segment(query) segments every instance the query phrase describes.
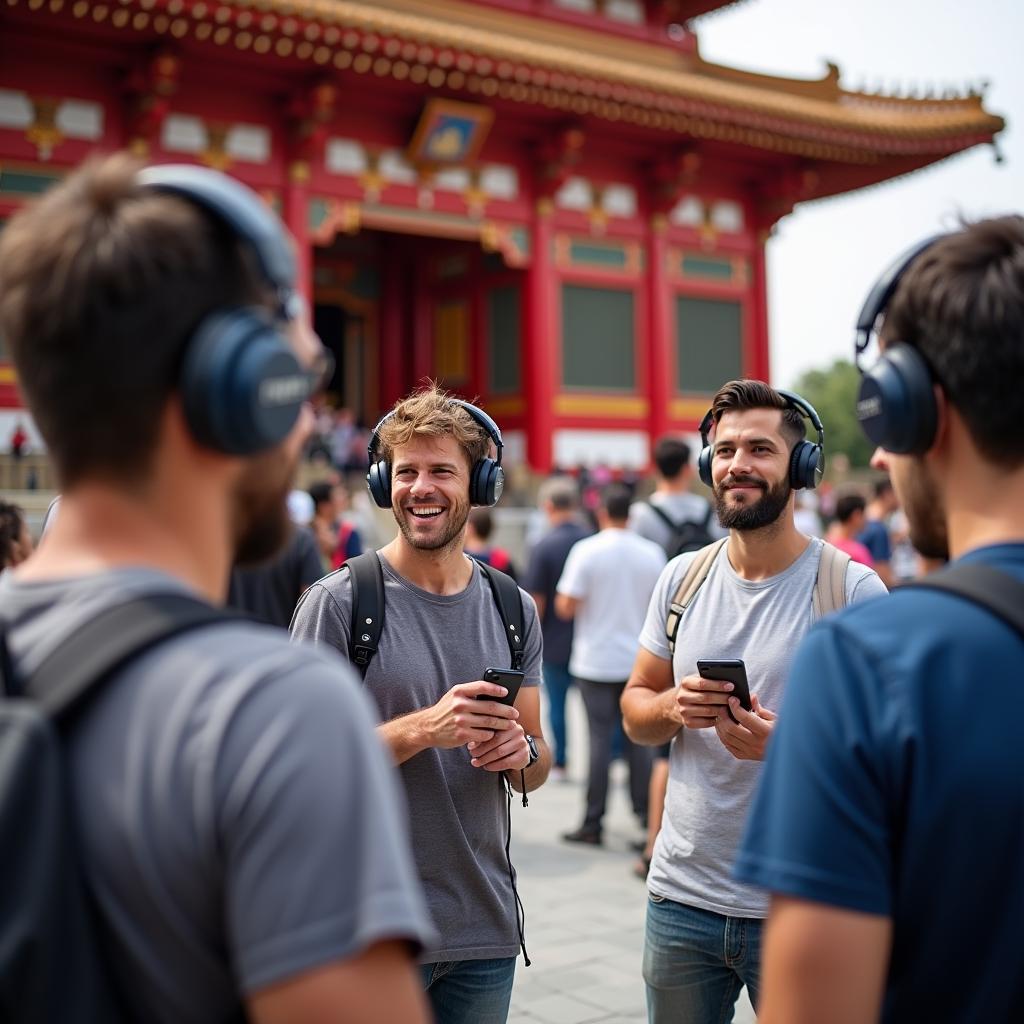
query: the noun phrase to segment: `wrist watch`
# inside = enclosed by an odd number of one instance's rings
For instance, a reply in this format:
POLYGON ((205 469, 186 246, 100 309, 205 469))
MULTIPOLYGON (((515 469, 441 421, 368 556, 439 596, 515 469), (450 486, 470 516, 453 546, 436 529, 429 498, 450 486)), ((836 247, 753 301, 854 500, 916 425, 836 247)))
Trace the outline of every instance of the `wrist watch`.
POLYGON ((526 768, 531 767, 535 762, 539 760, 540 756, 534 737, 526 733, 525 738, 529 749, 530 755, 526 768))

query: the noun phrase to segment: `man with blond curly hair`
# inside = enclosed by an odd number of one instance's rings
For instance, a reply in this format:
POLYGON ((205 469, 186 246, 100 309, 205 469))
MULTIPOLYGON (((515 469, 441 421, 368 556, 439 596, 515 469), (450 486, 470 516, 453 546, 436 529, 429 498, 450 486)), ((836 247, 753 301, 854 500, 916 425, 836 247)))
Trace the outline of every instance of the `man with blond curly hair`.
MULTIPOLYGON (((376 553, 383 576, 385 614, 378 650, 366 669, 365 683, 382 716, 379 734, 393 754, 408 796, 414 853, 441 942, 422 957, 423 981, 439 1024, 502 1024, 507 1018, 518 948, 521 944, 514 871, 507 855, 506 783, 518 790, 540 787, 549 772, 550 756, 541 734, 539 685, 542 641, 534 600, 522 590, 524 682, 512 707, 499 702, 505 687, 482 679, 485 668, 509 665, 509 641, 484 569, 464 552, 466 522, 472 505, 493 505, 500 493, 501 468, 489 456, 491 441, 501 439, 496 426, 482 411, 430 386, 399 402, 378 426, 370 445, 370 490, 379 505, 390 507, 399 531, 394 539, 376 553)), ((309 588, 292 622, 292 636, 332 646, 348 657, 353 596, 351 572, 342 569, 309 588)))

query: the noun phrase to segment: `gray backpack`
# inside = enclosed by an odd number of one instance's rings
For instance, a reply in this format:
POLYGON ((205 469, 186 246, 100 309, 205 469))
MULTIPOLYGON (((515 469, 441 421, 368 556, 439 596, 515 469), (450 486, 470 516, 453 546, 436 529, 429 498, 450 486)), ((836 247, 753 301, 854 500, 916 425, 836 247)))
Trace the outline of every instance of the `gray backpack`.
POLYGON ((183 594, 168 593, 136 599, 105 610, 47 656, 32 677, 21 684, 14 676, 4 634, 0 632, 0 774, 0 971, 0 1020, 33 1024, 114 1024, 129 1018, 120 1004, 103 962, 104 937, 95 916, 79 859, 62 744, 77 715, 117 669, 159 642, 187 630, 229 618, 230 614, 183 594))

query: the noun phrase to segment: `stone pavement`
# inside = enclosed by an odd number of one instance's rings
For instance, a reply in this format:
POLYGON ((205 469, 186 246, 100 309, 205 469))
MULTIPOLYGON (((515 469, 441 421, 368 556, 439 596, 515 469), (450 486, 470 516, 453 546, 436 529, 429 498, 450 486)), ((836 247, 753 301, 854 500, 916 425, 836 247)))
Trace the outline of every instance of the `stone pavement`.
MULTIPOLYGON (((630 869, 637 856, 628 845, 642 836, 629 805, 625 766, 621 761, 614 764, 603 848, 594 848, 562 842, 559 835, 580 825, 583 808, 587 727, 577 692, 570 692, 570 744, 572 748, 569 782, 549 781, 523 809, 520 798, 512 807, 512 852, 526 914, 526 944, 533 965, 526 969, 519 959, 509 1024, 624 1024, 647 1021, 641 968, 646 890, 630 869)), ((736 1012, 736 1024, 751 1024, 756 1020, 744 991, 736 1012)))

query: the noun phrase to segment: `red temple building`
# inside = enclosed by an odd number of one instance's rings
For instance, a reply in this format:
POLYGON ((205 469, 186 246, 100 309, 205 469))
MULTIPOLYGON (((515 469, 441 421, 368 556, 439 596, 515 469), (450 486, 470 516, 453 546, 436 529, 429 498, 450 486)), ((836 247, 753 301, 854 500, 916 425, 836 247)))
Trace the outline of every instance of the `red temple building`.
MULTIPOLYGON (((0 0, 0 221, 93 152, 127 148, 153 162, 198 162, 230 172, 259 191, 282 215, 298 242, 303 288, 314 305, 317 330, 338 357, 332 398, 369 422, 425 376, 482 402, 504 428, 508 455, 539 471, 583 461, 646 465, 649 439, 669 430, 692 431, 720 382, 738 376, 769 377, 764 241, 793 204, 872 185, 992 140, 1004 125, 976 96, 906 98, 845 90, 834 65, 816 82, 770 77, 704 62, 690 20, 723 4, 689 0, 0 0)), ((0 350, 0 408, 18 408, 15 373, 0 350)))

